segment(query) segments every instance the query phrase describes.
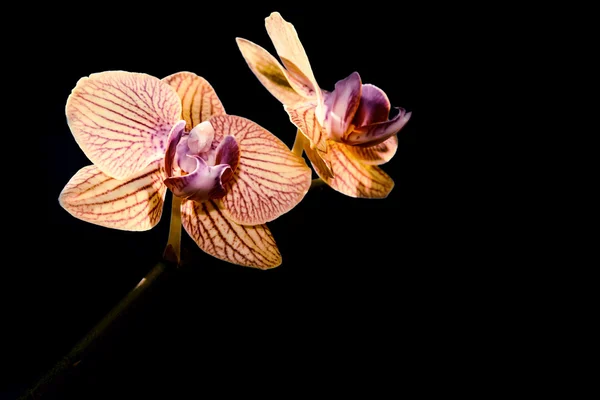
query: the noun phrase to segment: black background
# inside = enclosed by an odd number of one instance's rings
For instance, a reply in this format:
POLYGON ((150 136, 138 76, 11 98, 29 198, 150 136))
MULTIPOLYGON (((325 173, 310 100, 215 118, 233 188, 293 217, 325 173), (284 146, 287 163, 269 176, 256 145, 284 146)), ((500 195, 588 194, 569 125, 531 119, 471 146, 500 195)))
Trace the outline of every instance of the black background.
POLYGON ((47 20, 39 29, 35 50, 42 54, 31 68, 37 72, 36 119, 33 146, 37 152, 31 161, 40 185, 15 206, 31 210, 19 238, 19 262, 10 268, 16 277, 7 279, 14 294, 5 302, 8 324, 1 392, 14 399, 50 368, 144 276, 160 258, 168 235, 170 199, 158 227, 146 232, 122 232, 88 224, 72 217, 57 204, 59 193, 74 173, 89 163, 67 127, 64 110, 67 98, 80 77, 107 70, 144 72, 161 78, 179 71, 191 71, 209 80, 229 114, 244 116, 271 131, 291 147, 296 133, 280 103, 265 90, 248 68, 235 43, 235 37, 244 37, 275 53, 264 27, 264 18, 277 9, 295 27, 306 50, 319 85, 331 91, 335 82, 358 70, 364 83, 375 84, 385 90, 392 104, 413 112, 412 118, 399 135, 399 149, 393 160, 382 167, 397 183, 388 198, 381 200, 351 199, 325 186, 310 192, 298 206, 269 225, 284 259, 281 267, 265 272, 228 264, 203 253, 183 232, 183 245, 189 262, 180 270, 170 271, 79 365, 66 384, 41 398, 109 398, 120 393, 136 398, 160 391, 199 395, 215 388, 227 394, 233 388, 268 391, 271 381, 286 382, 290 394, 322 382, 327 387, 358 385, 369 376, 377 376, 377 387, 394 382, 398 374, 394 366, 410 346, 404 339, 415 332, 422 304, 428 301, 428 270, 419 261, 419 225, 416 136, 423 113, 416 98, 420 88, 419 21, 409 5, 392 11, 369 1, 358 7, 320 11, 310 6, 245 7, 241 9, 229 3, 205 9, 200 3, 190 7, 174 4, 131 10, 101 4, 89 11, 71 10, 69 17, 47 20))

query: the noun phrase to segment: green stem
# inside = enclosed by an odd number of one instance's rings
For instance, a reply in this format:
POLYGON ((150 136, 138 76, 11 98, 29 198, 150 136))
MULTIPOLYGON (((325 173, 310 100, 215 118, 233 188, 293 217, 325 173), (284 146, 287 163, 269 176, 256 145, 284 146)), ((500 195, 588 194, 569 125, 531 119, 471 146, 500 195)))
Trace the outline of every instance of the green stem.
MULTIPOLYGON (((76 344, 68 354, 64 357, 29 390, 19 399, 23 400, 38 398, 64 381, 71 372, 73 372, 91 348, 105 333, 114 324, 115 320, 122 316, 163 273, 167 267, 167 263, 161 260, 152 269, 113 309, 109 311, 100 322, 89 331, 87 335, 76 344)), ((170 228, 168 242, 163 254, 165 260, 179 266, 181 259, 181 201, 179 197, 173 196, 170 228)))
POLYGON ((167 244, 163 254, 164 259, 179 265, 181 260, 181 199, 173 194, 172 197, 172 204, 170 228, 167 244))
POLYGON ((311 184, 309 190, 319 187, 325 184, 325 180, 324 182, 321 178, 319 178, 311 180, 311 184))
POLYGON ((291 152, 299 156, 302 156, 305 140, 306 140, 304 136, 301 132, 302 131, 298 130, 295 139, 294 144, 291 152))
POLYGON ((20 397, 21 400, 32 399, 38 399, 50 391, 55 390, 71 375, 89 352, 89 351, 105 334, 108 329, 113 326, 115 321, 125 313, 140 297, 163 273, 168 268, 166 263, 159 261, 141 281, 111 310, 88 332, 86 336, 77 343, 66 356, 65 356, 33 386, 33 387, 20 397))

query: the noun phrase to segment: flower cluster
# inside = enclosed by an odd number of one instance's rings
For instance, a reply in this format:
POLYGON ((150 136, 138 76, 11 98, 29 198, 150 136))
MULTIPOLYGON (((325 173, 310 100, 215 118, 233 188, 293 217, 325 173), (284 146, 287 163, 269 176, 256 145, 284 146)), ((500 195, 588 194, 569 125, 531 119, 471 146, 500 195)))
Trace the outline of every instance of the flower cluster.
MULTIPOLYGON (((167 189, 171 191, 184 229, 203 251, 227 262, 264 269, 281 265, 281 255, 266 224, 294 208, 305 196, 311 184, 311 171, 300 154, 291 151, 281 140, 264 128, 245 118, 227 114, 215 91, 205 79, 189 72, 180 72, 161 79, 146 74, 121 71, 107 71, 80 79, 67 101, 66 112, 68 124, 77 143, 93 164, 77 171, 61 192, 59 200, 62 207, 79 219, 109 228, 133 231, 149 230, 161 219, 167 189)), ((383 198, 393 189, 393 180, 377 166, 392 159, 398 145, 396 134, 411 116, 401 108, 390 118, 391 106, 386 94, 376 86, 362 83, 357 72, 337 83, 331 92, 319 89, 294 27, 275 12, 266 19, 266 26, 283 66, 265 50, 252 42, 238 38, 237 43, 250 68, 266 88, 282 103, 292 122, 298 128, 303 147, 317 174, 333 189, 352 197, 383 198)))

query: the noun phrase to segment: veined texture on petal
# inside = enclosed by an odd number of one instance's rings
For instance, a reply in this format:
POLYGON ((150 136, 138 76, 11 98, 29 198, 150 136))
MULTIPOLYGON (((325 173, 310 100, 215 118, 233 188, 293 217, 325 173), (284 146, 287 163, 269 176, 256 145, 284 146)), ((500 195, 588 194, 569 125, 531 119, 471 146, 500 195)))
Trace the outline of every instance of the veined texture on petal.
POLYGON ((250 120, 240 117, 228 115, 211 117, 210 122, 215 130, 215 137, 222 135, 230 135, 235 138, 239 147, 239 163, 232 179, 226 183, 227 194, 221 200, 227 216, 235 222, 246 225, 259 225, 273 220, 295 207, 302 199, 308 191, 311 181, 311 170, 306 164, 303 158, 292 153, 287 146, 271 133, 250 120))
POLYGON ((315 113, 316 103, 312 102, 306 102, 293 106, 284 106, 285 110, 288 114, 292 123, 309 139, 312 145, 311 147, 315 147, 322 151, 326 151, 326 135, 317 120, 315 113))
POLYGON ((296 89, 288 79, 286 72, 279 62, 267 51, 263 48, 247 40, 240 38, 235 39, 243 56, 250 69, 268 91, 284 105, 294 105, 305 101, 305 97, 299 94, 296 89))
POLYGON ((108 176, 93 165, 85 167, 78 171, 67 184, 59 196, 59 202, 62 207, 75 217, 84 221, 109 228, 131 231, 143 231, 148 230, 155 226, 161 218, 166 190, 166 186, 162 182, 162 177, 159 171, 160 162, 154 162, 145 169, 124 181, 117 180, 108 176))
POLYGON ((216 93, 210 84, 203 78, 191 72, 178 72, 162 79, 169 84, 177 93, 181 100, 182 106, 182 112, 181 116, 186 122, 186 130, 189 131, 194 127, 204 121, 208 120, 211 116, 225 114, 224 108, 216 93))
POLYGON ((198 203, 191 201, 183 201, 181 211, 183 227, 202 250, 211 255, 220 259, 234 264, 262 269, 267 269, 279 266, 282 261, 280 253, 270 231, 266 225, 244 226, 239 225, 227 219, 222 212, 213 201, 198 203))
POLYGON ((370 147, 352 146, 346 146, 346 151, 352 155, 357 160, 364 164, 371 165, 380 165, 386 163, 392 159, 396 152, 398 147, 398 140, 396 134, 381 143, 370 147))
POLYGON ((393 180, 382 170, 378 166, 364 164, 357 160, 353 156, 348 150, 348 146, 332 141, 328 141, 328 146, 331 165, 334 176, 330 178, 323 170, 321 165, 317 162, 313 162, 313 159, 317 159, 318 155, 316 151, 307 146, 304 148, 317 174, 332 188, 348 196, 358 198, 386 198, 394 186, 393 180))
POLYGON ((94 74, 80 79, 68 99, 66 109, 67 120, 75 139, 88 158, 105 174, 116 179, 124 179, 146 168, 152 162, 164 157, 166 139, 174 123, 179 120, 181 112, 181 104, 178 96, 169 85, 150 75, 120 71, 110 71, 94 74))
POLYGON ((316 155, 311 161, 319 164, 319 168, 323 175, 332 178, 334 175, 330 164, 327 145, 327 136, 317 121, 314 102, 306 102, 291 108, 286 106, 284 108, 290 117, 290 120, 309 141, 308 146, 315 151, 310 153, 316 155))

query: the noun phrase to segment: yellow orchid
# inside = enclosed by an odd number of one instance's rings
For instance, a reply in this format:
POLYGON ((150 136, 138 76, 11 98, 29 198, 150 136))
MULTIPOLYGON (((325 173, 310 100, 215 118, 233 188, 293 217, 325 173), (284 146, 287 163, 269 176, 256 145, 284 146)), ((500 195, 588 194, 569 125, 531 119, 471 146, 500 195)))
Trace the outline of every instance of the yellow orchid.
POLYGON ((297 137, 301 146, 297 152, 301 154, 303 148, 320 178, 335 190, 352 197, 373 198, 385 198, 394 186, 393 180, 378 166, 389 161, 395 154, 398 144, 396 135, 409 119, 412 114, 399 107, 395 116, 390 118, 391 105, 385 92, 374 85, 362 84, 359 74, 355 72, 348 77, 336 83, 335 89, 331 92, 320 89, 313 74, 308 58, 293 25, 283 19, 279 13, 273 12, 265 21, 267 32, 283 65, 278 62, 267 50, 245 39, 237 38, 238 47, 251 70, 270 93, 282 103, 292 122, 306 139, 301 134, 297 137))
POLYGON ((180 218, 184 228, 203 251, 227 262, 264 269, 281 265, 281 255, 266 224, 292 209, 307 194, 311 181, 311 171, 302 158, 292 153, 284 143, 262 127, 247 119, 227 114, 211 85, 204 79, 190 72, 180 72, 162 79, 145 74, 120 71, 107 71, 80 79, 68 98, 66 112, 68 124, 77 143, 93 164, 78 171, 67 184, 59 196, 60 205, 76 218, 109 228, 132 231, 144 231, 154 227, 160 221, 167 187, 173 192, 174 218, 180 218))

